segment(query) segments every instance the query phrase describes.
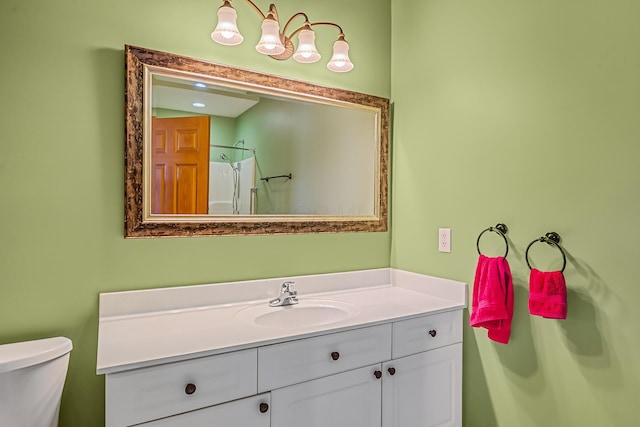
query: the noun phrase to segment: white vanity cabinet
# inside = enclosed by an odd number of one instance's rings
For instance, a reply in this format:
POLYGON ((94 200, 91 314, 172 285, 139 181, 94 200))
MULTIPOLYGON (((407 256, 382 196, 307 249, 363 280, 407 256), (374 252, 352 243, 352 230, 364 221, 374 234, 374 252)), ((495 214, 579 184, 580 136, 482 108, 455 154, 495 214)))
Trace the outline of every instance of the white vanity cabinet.
POLYGON ((219 425, 230 427, 327 427, 456 427, 461 425, 462 319, 461 309, 411 319, 288 341, 245 350, 131 370, 107 375, 106 386, 106 427, 121 427, 140 424, 150 427, 200 426, 219 425))
POLYGON ((462 312, 467 305, 468 291, 465 283, 394 269, 373 269, 360 271, 109 293, 101 294, 98 339, 97 374, 105 374, 105 427, 211 427, 461 427, 462 363, 462 312), (301 296, 297 305, 273 307, 266 303, 276 295, 284 281, 295 281, 301 296))
POLYGON ((455 310, 410 319, 287 341, 244 350, 106 375, 107 427, 121 427, 140 424, 149 427, 203 426, 220 425, 231 427, 455 427, 461 427, 462 310, 455 310))

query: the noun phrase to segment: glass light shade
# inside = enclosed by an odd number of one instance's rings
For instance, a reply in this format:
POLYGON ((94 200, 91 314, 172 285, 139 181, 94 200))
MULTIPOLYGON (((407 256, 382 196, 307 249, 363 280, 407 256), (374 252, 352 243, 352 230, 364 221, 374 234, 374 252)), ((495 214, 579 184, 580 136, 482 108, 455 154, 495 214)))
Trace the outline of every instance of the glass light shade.
POLYGON ((237 14, 233 7, 223 5, 223 6, 219 8, 217 13, 218 21, 216 28, 211 34, 211 38, 218 43, 225 45, 231 46, 240 44, 243 40, 243 37, 240 33, 236 24, 237 14))
POLYGON ((304 29, 299 33, 298 40, 298 48, 293 57, 297 62, 304 63, 313 63, 318 61, 321 57, 315 46, 315 34, 313 30, 308 29, 304 29))
POLYGON ((262 35, 260 41, 256 46, 256 50, 261 53, 268 55, 279 55, 285 51, 285 47, 280 40, 279 25, 277 21, 273 19, 267 18, 262 21, 262 35))
POLYGON ((333 55, 327 66, 328 69, 335 72, 347 72, 353 69, 354 65, 349 58, 348 54, 349 46, 347 42, 343 40, 339 40, 334 43, 333 50, 333 55))

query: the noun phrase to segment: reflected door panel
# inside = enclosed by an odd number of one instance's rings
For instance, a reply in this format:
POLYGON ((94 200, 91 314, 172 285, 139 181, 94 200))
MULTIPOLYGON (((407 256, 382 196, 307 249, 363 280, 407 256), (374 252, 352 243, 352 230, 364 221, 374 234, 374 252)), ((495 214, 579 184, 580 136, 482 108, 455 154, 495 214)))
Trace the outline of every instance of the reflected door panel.
POLYGON ((160 119, 153 117, 152 124, 152 133, 153 137, 152 148, 153 178, 151 185, 153 194, 152 201, 152 214, 208 214, 209 124, 209 116, 195 116, 191 117, 170 118, 160 119))

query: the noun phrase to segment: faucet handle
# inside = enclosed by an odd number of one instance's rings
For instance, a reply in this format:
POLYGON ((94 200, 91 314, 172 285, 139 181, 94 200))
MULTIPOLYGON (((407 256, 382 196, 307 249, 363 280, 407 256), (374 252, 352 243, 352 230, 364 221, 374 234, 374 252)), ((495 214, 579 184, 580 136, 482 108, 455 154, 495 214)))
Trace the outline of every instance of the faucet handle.
POLYGON ((295 282, 291 281, 287 281, 282 284, 281 291, 284 293, 297 292, 290 289, 295 285, 295 282))

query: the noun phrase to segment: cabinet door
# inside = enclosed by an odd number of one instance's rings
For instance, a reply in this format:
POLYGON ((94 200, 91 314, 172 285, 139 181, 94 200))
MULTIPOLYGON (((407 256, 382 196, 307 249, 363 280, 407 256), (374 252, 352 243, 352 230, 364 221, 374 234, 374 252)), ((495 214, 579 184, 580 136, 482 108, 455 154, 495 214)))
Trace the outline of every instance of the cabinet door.
POLYGON ((146 423, 141 425, 145 427, 209 427, 213 426, 236 427, 269 427, 270 423, 270 406, 269 393, 259 395, 182 414, 146 423))
POLYGON ((361 368, 272 391, 271 396, 272 403, 271 418, 271 427, 381 427, 381 380, 375 377, 375 372, 381 369, 380 363, 372 366, 361 368))
POLYGON ((383 427, 461 427, 462 377, 462 343, 447 346, 390 361, 383 364, 383 383, 382 387, 383 401, 382 415, 383 427))

